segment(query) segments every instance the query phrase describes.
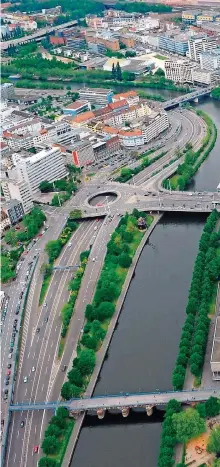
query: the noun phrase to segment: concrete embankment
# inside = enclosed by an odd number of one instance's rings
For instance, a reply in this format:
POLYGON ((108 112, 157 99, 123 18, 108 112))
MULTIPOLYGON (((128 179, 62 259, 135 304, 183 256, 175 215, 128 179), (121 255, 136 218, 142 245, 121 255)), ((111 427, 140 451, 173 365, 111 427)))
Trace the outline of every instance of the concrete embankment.
MULTIPOLYGON (((158 214, 154 216, 154 220, 142 239, 140 244, 138 247, 131 266, 129 270, 123 286, 122 291, 118 300, 115 314, 114 315, 108 328, 106 336, 101 348, 96 355, 96 365, 85 394, 87 397, 91 397, 95 388, 96 383, 100 372, 108 349, 120 314, 127 293, 137 264, 142 251, 149 237, 162 216, 158 214)), ((62 465, 64 467, 70 466, 72 458, 79 436, 82 426, 85 415, 84 412, 76 421, 75 426, 71 436, 69 442, 62 465)))

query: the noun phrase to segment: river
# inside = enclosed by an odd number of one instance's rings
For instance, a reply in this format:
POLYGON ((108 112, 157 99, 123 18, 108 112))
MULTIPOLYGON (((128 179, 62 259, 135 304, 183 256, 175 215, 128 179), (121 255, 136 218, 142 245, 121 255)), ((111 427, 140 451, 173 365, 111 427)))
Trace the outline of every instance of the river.
MULTIPOLYGON (((131 283, 120 317, 118 326, 115 332, 95 390, 95 395, 125 391, 149 391, 157 389, 172 389, 171 377, 179 343, 181 330, 185 317, 185 310, 194 262, 198 248, 198 244, 205 221, 205 215, 182 214, 166 214, 156 227, 143 251, 137 266, 135 276, 131 283)), ((160 416, 157 411, 153 417, 144 419, 142 415, 129 418, 122 424, 120 415, 113 415, 102 422, 87 417, 76 447, 71 467, 134 467, 156 467, 160 440, 161 426, 160 416), (115 422, 111 420, 115 416, 115 422)), ((220 135, 218 135, 217 143, 206 162, 202 166, 195 178, 194 190, 214 190, 220 181, 220 156, 220 135)), ((208 99, 196 107, 208 112, 219 128, 220 121, 220 103, 208 99)))

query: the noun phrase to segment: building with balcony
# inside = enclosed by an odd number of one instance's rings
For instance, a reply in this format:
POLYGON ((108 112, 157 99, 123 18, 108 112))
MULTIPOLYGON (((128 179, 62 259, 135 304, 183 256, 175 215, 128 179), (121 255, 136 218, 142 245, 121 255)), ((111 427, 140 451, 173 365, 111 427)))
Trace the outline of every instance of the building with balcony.
POLYGON ((164 65, 165 67, 165 75, 166 79, 169 79, 176 83, 192 83, 193 79, 192 76, 192 72, 197 66, 196 64, 191 62, 192 61, 184 60, 180 60, 174 61, 170 60, 166 60, 164 65))

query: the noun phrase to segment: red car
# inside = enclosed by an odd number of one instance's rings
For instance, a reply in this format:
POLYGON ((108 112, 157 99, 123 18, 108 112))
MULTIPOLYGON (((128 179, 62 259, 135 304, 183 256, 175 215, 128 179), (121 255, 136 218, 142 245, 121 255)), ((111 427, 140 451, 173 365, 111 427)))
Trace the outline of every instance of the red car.
POLYGON ((6 373, 6 375, 10 376, 9 375, 11 374, 11 370, 9 368, 6 373))
POLYGON ((33 453, 38 453, 39 446, 35 445, 33 451, 35 452, 33 453))
POLYGON ((42 237, 44 235, 41 233, 36 236, 38 237, 42 237))

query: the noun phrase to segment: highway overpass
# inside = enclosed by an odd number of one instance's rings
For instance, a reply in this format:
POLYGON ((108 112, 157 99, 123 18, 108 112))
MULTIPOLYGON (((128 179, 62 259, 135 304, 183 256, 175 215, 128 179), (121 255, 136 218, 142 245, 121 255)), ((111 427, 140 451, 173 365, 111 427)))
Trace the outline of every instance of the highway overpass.
POLYGON ((47 410, 55 409, 62 406, 73 412, 96 411, 99 409, 114 409, 131 408, 161 405, 166 405, 172 398, 182 403, 188 403, 199 402, 208 400, 211 396, 220 397, 220 389, 216 390, 209 388, 210 389, 192 390, 174 391, 138 393, 122 393, 114 395, 108 395, 89 398, 73 399, 69 401, 59 402, 60 401, 53 402, 23 403, 9 406, 10 411, 41 410, 47 410))

